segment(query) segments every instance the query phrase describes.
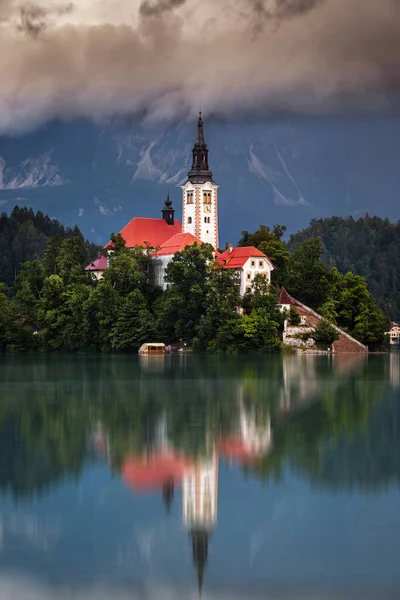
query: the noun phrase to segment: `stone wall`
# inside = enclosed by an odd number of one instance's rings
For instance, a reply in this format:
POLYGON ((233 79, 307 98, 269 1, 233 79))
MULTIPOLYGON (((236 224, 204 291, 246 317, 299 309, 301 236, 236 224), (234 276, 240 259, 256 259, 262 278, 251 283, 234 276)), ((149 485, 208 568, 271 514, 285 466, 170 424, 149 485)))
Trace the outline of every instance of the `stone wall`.
POLYGON ((283 336, 283 342, 295 348, 306 348, 310 349, 315 347, 315 341, 311 337, 306 340, 301 339, 299 336, 309 333, 310 337, 314 330, 314 327, 304 326, 288 326, 284 329, 283 336))
MULTIPOLYGON (((340 336, 338 340, 333 343, 332 350, 333 353, 368 353, 368 348, 364 345, 336 326, 334 326, 340 336)), ((293 306, 300 316, 306 316, 307 322, 316 327, 322 318, 319 314, 299 302, 294 300, 293 306)))

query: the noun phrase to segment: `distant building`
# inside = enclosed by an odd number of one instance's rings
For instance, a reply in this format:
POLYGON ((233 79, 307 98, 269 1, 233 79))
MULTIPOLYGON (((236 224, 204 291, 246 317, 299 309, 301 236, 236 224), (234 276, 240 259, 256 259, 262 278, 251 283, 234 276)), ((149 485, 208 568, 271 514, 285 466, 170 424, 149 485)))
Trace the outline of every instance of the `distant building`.
POLYGON ((392 322, 390 331, 385 334, 389 336, 390 344, 393 345, 398 345, 400 342, 400 327, 398 323, 392 322))
POLYGON ((87 266, 86 266, 85 270, 91 272, 95 276, 97 280, 103 279, 103 274, 108 265, 108 259, 100 253, 98 253, 98 258, 87 266))

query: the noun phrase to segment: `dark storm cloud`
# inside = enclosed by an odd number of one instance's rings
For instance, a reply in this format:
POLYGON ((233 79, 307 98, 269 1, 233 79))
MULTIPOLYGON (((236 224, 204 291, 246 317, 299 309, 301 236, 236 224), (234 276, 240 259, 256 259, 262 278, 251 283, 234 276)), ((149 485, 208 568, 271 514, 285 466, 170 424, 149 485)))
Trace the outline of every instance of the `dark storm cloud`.
POLYGON ((159 16, 166 12, 170 11, 185 4, 186 0, 158 0, 154 2, 150 0, 144 0, 141 4, 139 10, 140 14, 144 16, 159 16))
POLYGON ((16 0, 0 0, 0 105, 0 132, 12 132, 35 126, 54 117, 92 116, 101 118, 115 115, 139 113, 153 120, 172 120, 196 112, 201 102, 207 113, 235 117, 246 112, 262 114, 277 110, 310 113, 355 109, 385 110, 395 104, 400 81, 400 3, 396 0, 215 0, 133 0, 131 4, 108 0, 86 0, 75 6, 42 0, 29 4, 16 0))

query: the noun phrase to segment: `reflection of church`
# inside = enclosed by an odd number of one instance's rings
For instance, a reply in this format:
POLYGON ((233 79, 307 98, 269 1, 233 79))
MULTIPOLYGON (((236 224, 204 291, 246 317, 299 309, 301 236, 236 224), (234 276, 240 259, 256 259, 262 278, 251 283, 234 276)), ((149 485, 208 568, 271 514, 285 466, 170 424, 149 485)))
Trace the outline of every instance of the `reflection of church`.
MULTIPOLYGON (((208 456, 195 459, 188 457, 174 449, 168 438, 167 427, 167 415, 161 415, 155 430, 154 442, 139 456, 126 456, 121 471, 121 476, 126 485, 136 493, 149 493, 160 492, 168 514, 171 509, 177 487, 182 486, 182 520, 191 542, 193 559, 197 572, 198 587, 201 594, 208 555, 210 537, 217 523, 218 505, 219 464, 220 458, 239 465, 252 464, 266 453, 271 445, 271 430, 269 418, 262 424, 258 423, 257 416, 245 408, 240 396, 236 429, 229 435, 216 440, 208 456)), ((92 446, 100 455, 109 457, 108 444, 101 430, 101 425, 97 425, 92 433, 92 446)), ((239 396, 242 388, 239 384, 239 396)))

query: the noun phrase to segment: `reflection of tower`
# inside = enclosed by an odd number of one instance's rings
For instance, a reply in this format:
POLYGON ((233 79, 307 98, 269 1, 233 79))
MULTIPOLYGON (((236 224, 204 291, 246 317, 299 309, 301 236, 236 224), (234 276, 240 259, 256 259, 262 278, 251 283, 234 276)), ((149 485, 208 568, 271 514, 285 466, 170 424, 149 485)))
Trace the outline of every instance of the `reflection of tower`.
POLYGON ((271 446, 272 439, 270 419, 269 414, 266 423, 262 423, 258 421, 254 414, 245 410, 243 404, 240 408, 240 432, 244 448, 250 456, 265 453, 267 449, 271 446))
POLYGON ((209 536, 217 521, 218 479, 218 457, 215 450, 210 460, 198 460, 195 465, 184 472, 182 483, 182 504, 183 522, 191 536, 194 563, 197 569, 199 592, 201 593, 205 568, 207 560, 209 536))
POLYGON ((316 380, 315 369, 316 363, 315 356, 307 356, 299 358, 298 356, 283 356, 283 387, 281 391, 279 406, 282 412, 289 412, 294 409, 310 403, 318 391, 319 385, 316 380))
POLYGON ((169 476, 163 483, 162 488, 162 493, 164 504, 168 515, 170 513, 173 500, 175 487, 173 476, 169 476))
POLYGON ((193 554, 193 558, 194 564, 197 570, 198 582, 198 586, 199 594, 201 595, 203 584, 204 574, 208 556, 209 531, 200 529, 196 529, 191 531, 192 548, 193 554))

